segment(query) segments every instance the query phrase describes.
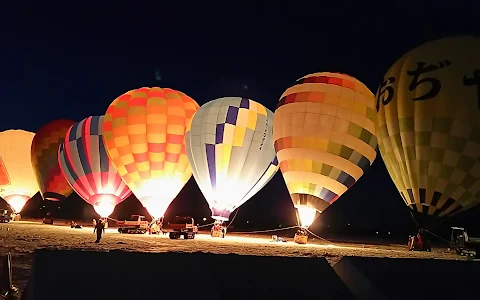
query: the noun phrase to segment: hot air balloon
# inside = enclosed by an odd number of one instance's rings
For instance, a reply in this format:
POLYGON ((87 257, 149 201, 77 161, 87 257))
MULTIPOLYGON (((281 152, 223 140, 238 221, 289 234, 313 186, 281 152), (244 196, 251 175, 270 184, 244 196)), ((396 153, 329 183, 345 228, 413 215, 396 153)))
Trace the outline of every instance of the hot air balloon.
POLYGON ((8 130, 0 133, 0 196, 8 203, 15 213, 20 213, 27 201, 40 190, 35 178, 35 174, 31 164, 30 153, 31 144, 34 137, 34 133, 22 130, 8 130))
POLYGON ((247 201, 269 182, 279 168, 273 143, 273 113, 258 102, 249 99, 237 97, 226 97, 211 101, 203 105, 196 113, 187 131, 185 140, 189 162, 192 167, 194 177, 210 207, 212 212, 212 218, 222 222, 228 220, 231 212, 247 201))
POLYGON ((143 87, 125 93, 114 100, 107 110, 103 127, 104 131, 104 140, 107 152, 113 164, 125 182, 154 219, 161 219, 168 207, 190 178, 192 174, 186 153, 184 140, 186 127, 199 106, 194 100, 183 93, 172 89, 153 87, 143 87))
POLYGON ((274 141, 281 170, 302 227, 307 228, 313 223, 317 211, 321 213, 333 203, 355 183, 372 164, 376 156, 377 139, 375 133, 375 97, 366 86, 356 79, 345 74, 323 72, 308 75, 299 79, 283 93, 274 114, 274 141))
POLYGON ((424 44, 402 56, 386 73, 377 93, 377 128, 380 152, 389 173, 406 205, 419 216, 451 216, 478 204, 480 193, 480 60, 478 54, 480 47, 480 39, 466 36, 441 39, 424 44))
POLYGON ((38 130, 33 139, 31 147, 31 161, 42 196, 44 200, 55 201, 62 201, 72 193, 72 189, 63 175, 58 160, 58 151, 60 144, 64 142, 65 137, 68 130, 75 122, 70 120, 56 120, 46 124, 38 130))
POLYGON ((115 206, 127 198, 132 193, 118 174, 114 167, 110 162, 106 153, 102 137, 102 128, 104 116, 91 116, 75 124, 67 131, 64 143, 59 147, 58 158, 62 172, 74 191, 88 203, 92 205, 97 213, 103 218, 108 217, 114 210, 115 206))

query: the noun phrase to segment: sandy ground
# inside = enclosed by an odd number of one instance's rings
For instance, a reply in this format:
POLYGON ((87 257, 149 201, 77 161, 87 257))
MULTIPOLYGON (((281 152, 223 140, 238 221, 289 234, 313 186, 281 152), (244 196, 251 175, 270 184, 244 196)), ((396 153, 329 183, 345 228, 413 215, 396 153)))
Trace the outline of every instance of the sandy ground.
POLYGON ((286 256, 325 257, 333 266, 342 256, 358 256, 408 258, 427 258, 461 260, 466 259, 449 252, 443 248, 435 248, 430 252, 408 252, 406 245, 379 245, 344 243, 335 243, 311 238, 308 245, 297 245, 291 238, 284 242, 270 242, 271 235, 247 234, 228 234, 225 239, 211 238, 208 232, 198 234, 194 240, 170 240, 168 236, 150 235, 119 234, 116 228, 108 228, 100 244, 94 244, 95 236, 91 227, 85 227, 81 229, 73 229, 68 226, 46 225, 37 222, 21 221, 4 224, 0 224, 0 256, 11 251, 13 263, 13 277, 14 285, 23 290, 28 280, 33 257, 33 251, 38 248, 63 249, 81 249, 98 251, 119 250, 141 252, 206 252, 224 254, 250 254, 262 256, 286 256))

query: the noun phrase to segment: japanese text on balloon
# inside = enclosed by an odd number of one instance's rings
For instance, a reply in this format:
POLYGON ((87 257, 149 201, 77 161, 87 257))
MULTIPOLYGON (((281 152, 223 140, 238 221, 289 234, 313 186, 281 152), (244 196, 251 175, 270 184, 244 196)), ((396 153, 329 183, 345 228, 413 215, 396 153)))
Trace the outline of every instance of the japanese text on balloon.
POLYGON ((414 91, 419 85, 427 83, 431 84, 430 90, 422 95, 414 98, 411 100, 418 101, 427 100, 436 97, 439 93, 441 89, 441 82, 437 78, 431 77, 426 77, 422 79, 419 79, 420 75, 430 72, 438 70, 451 65, 451 63, 449 60, 445 60, 442 62, 438 62, 438 64, 433 64, 426 66, 426 62, 417 62, 417 70, 407 70, 407 74, 414 77, 412 79, 409 86, 409 91, 414 91))
POLYGON ((383 81, 378 90, 378 92, 376 102, 376 107, 377 113, 379 110, 380 102, 380 98, 383 105, 386 105, 392 101, 394 94, 394 88, 390 85, 394 83, 395 83, 396 79, 393 77, 388 78, 388 79, 383 81), (386 96, 383 94, 387 94, 386 96))

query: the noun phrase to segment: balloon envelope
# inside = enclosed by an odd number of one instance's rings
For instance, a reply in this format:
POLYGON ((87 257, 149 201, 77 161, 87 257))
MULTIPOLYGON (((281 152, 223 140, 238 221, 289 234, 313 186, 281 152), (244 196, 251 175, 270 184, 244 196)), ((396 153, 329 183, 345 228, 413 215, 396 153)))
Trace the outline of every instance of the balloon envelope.
POLYGON ((103 143, 102 134, 103 116, 93 116, 76 123, 67 131, 64 143, 59 147, 58 159, 63 173, 65 177, 77 194, 94 207, 95 211, 102 217, 108 217, 113 211, 115 206, 127 198, 131 192, 118 174, 114 167, 110 162, 103 143))
POLYGON ((186 134, 186 141, 187 153, 194 176, 212 211, 212 218, 227 221, 232 211, 244 203, 257 193, 275 174, 278 169, 278 164, 273 143, 273 113, 259 103, 245 98, 233 97, 226 97, 211 101, 201 107, 195 114, 186 134))
POLYGON ((104 132, 104 140, 109 157, 123 179, 142 204, 154 218, 161 218, 170 204, 178 194, 190 178, 192 174, 186 153, 184 140, 186 127, 199 106, 194 100, 183 93, 175 90, 156 87, 149 88, 145 87, 130 91, 120 96, 109 106, 105 115, 104 132))
POLYGON ((69 120, 55 120, 45 125, 38 130, 33 139, 31 147, 31 161, 42 196, 45 200, 58 201, 63 200, 70 195, 73 191, 61 171, 58 159, 58 151, 60 144, 64 142, 67 130, 76 122, 69 120))
POLYGON ((308 75, 298 80, 283 93, 275 111, 273 132, 277 154, 281 170, 294 205, 297 209, 302 226, 307 227, 314 221, 315 210, 321 212, 334 202, 364 174, 376 157, 376 148, 374 96, 364 84, 352 77, 344 74, 323 72, 308 75))
POLYGON ((377 128, 380 152, 388 171, 405 203, 412 209, 423 214, 438 216, 452 215, 474 206, 479 202, 480 190, 480 108, 479 94, 480 80, 480 38, 461 36, 442 39, 427 43, 405 54, 387 72, 377 93, 377 128))
POLYGON ((37 193, 39 189, 31 162, 30 155, 31 144, 34 137, 34 133, 22 130, 8 130, 0 133, 0 196, 7 201, 7 202, 15 212, 19 213, 30 198, 37 193))

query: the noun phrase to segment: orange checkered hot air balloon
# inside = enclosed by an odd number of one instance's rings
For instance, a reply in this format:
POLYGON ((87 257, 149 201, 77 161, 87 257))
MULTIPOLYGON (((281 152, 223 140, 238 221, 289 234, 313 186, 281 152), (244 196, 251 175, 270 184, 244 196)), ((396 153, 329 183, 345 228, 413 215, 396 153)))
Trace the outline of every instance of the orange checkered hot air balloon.
POLYGON ((166 210, 192 175, 192 171, 187 158, 184 140, 187 126, 199 106, 193 99, 181 92, 172 89, 155 87, 144 87, 127 92, 115 99, 106 111, 103 128, 103 137, 107 152, 113 164, 122 178, 142 204, 155 219, 163 217, 166 210))
POLYGON ((42 196, 44 200, 57 201, 61 201, 70 195, 73 191, 71 187, 63 175, 58 160, 58 148, 63 141, 68 130, 75 122, 71 120, 63 120, 55 120, 42 126, 34 136, 31 147, 31 161, 42 196))

